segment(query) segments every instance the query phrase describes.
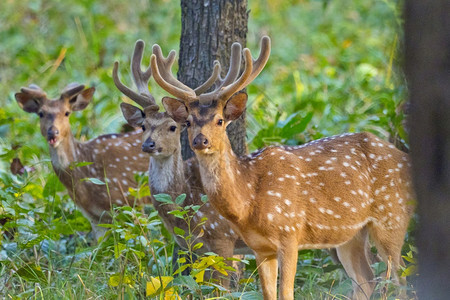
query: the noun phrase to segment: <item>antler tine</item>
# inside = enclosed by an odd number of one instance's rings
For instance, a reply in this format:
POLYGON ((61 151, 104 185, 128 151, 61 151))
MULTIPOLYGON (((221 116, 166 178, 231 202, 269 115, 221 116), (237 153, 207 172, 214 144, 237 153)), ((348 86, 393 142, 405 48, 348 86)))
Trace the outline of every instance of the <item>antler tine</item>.
POLYGON ((47 96, 45 92, 38 86, 34 84, 30 84, 29 87, 22 87, 21 90, 22 93, 26 93, 35 96, 35 97, 44 98, 47 96))
POLYGON ((162 51, 159 45, 155 44, 153 47, 153 55, 155 55, 157 60, 158 68, 160 71, 161 77, 170 84, 175 86, 183 90, 188 91, 191 93, 195 93, 192 89, 181 82, 173 76, 171 69, 175 60, 176 54, 175 50, 171 50, 166 58, 163 57, 162 51))
POLYGON ((215 83, 220 80, 221 80, 220 77, 221 67, 220 63, 216 60, 217 61, 214 61, 213 71, 212 75, 208 78, 208 80, 194 90, 197 96, 198 95, 202 94, 206 91, 215 83))
POLYGON ((84 90, 85 86, 77 83, 70 83, 64 88, 62 94, 61 93, 61 98, 71 97, 79 93, 84 90))
POLYGON ((139 92, 137 93, 129 88, 120 81, 118 74, 119 62, 117 61, 114 62, 113 72, 112 76, 115 84, 118 89, 125 95, 138 104, 144 108, 152 105, 156 105, 155 99, 150 93, 148 89, 148 82, 152 74, 150 66, 146 71, 142 73, 141 67, 142 57, 145 44, 141 39, 136 42, 131 62, 132 77, 139 92))
POLYGON ((260 45, 261 50, 259 56, 255 61, 252 57, 250 51, 247 47, 243 51, 245 62, 245 70, 237 80, 236 79, 239 73, 241 58, 241 45, 238 43, 233 43, 230 61, 230 67, 228 73, 223 80, 219 75, 219 79, 216 82, 216 88, 212 92, 200 95, 205 101, 207 101, 218 93, 218 98, 225 102, 227 100, 236 92, 244 88, 256 78, 262 70, 267 62, 270 54, 270 39, 268 36, 264 36, 261 40, 260 45))
POLYGON ((144 41, 138 39, 135 44, 135 48, 133 54, 130 67, 132 72, 132 77, 135 84, 140 94, 147 96, 152 103, 149 104, 154 105, 155 103, 154 97, 150 93, 148 87, 148 82, 152 75, 150 64, 144 72, 142 72, 141 68, 143 53, 145 45, 144 41))
MULTIPOLYGON (((215 83, 215 87, 213 91, 212 91, 203 95, 202 94, 202 98, 207 98, 217 93, 222 87, 230 84, 235 81, 239 74, 240 67, 241 61, 241 52, 242 46, 238 43, 233 43, 231 51, 230 61, 230 65, 227 73, 225 78, 221 78, 220 72, 218 78, 215 83)), ((217 64, 221 65, 217 60, 217 64)), ((203 90, 206 91, 209 87, 203 90)), ((197 92, 197 95, 201 94, 197 92)), ((209 82, 209 78, 208 80, 207 82, 209 82)), ((212 75, 210 78, 211 79, 212 75)))
POLYGON ((151 66, 154 78, 157 83, 165 90, 174 96, 182 100, 187 101, 191 101, 196 99, 197 97, 194 91, 173 77, 171 70, 172 65, 174 61, 175 56, 175 52, 173 51, 170 52, 167 58, 163 57, 161 49, 156 43, 153 47, 153 53, 151 57, 151 66), (158 67, 161 66, 161 69, 158 67))
POLYGON ((253 68, 253 62, 251 54, 249 49, 245 48, 243 51, 245 64, 245 68, 244 71, 238 79, 233 83, 225 87, 219 92, 219 97, 217 97, 223 101, 224 101, 228 100, 233 94, 242 89, 250 82, 247 83, 248 78, 251 76, 253 68))
POLYGON ((252 82, 259 74, 262 70, 266 64, 269 58, 271 50, 271 41, 269 37, 267 36, 263 36, 260 42, 260 53, 259 57, 255 60, 251 59, 253 60, 253 68, 251 76, 249 77, 245 83, 244 87, 252 82))
POLYGON ((229 70, 222 83, 222 86, 226 86, 230 84, 236 80, 239 74, 241 62, 241 52, 242 46, 238 43, 236 42, 232 44, 229 70))

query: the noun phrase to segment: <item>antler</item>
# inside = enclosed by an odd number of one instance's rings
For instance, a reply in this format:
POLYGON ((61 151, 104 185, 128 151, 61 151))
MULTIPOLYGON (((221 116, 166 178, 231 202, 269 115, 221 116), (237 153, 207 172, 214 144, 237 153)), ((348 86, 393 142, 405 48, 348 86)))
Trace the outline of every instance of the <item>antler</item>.
MULTIPOLYGON (((252 58, 250 50, 246 47, 243 51, 245 63, 245 68, 240 77, 236 80, 237 75, 233 77, 228 78, 229 73, 234 74, 234 67, 239 71, 240 61, 240 57, 233 62, 233 55, 230 60, 230 69, 222 84, 211 93, 211 95, 217 95, 217 97, 223 101, 227 100, 235 93, 244 88, 249 84, 257 77, 264 67, 268 60, 270 53, 271 44, 268 35, 261 38, 260 47, 260 52, 259 57, 255 60, 252 58)), ((238 44, 236 42, 232 47, 232 55, 238 48, 234 45, 238 44)), ((240 51, 240 45, 238 46, 240 51)))
POLYGON ((117 61, 114 62, 113 73, 113 79, 116 86, 122 93, 138 104, 144 108, 151 106, 155 106, 159 108, 156 104, 154 97, 151 94, 148 89, 148 82, 152 75, 152 71, 150 66, 142 73, 141 67, 142 59, 145 43, 141 40, 136 40, 135 46, 132 58, 130 67, 132 72, 132 77, 135 84, 137 88, 139 93, 137 93, 129 88, 120 81, 118 74, 119 62, 117 61))
POLYGON ((202 93, 207 90, 207 88, 200 92, 197 92, 197 89, 200 89, 200 87, 196 89, 197 95, 203 94, 202 98, 208 98, 214 95, 224 86, 226 86, 235 81, 239 73, 241 61, 241 52, 242 46, 238 43, 233 43, 231 51, 230 62, 229 70, 227 74, 224 79, 220 75, 221 66, 219 61, 214 61, 214 68, 213 73, 209 79, 201 86, 206 85, 214 78, 218 78, 215 81, 215 89, 208 93, 204 94, 202 93), (214 74, 217 72, 217 75, 214 74))
POLYGON ((70 98, 84 90, 85 86, 74 82, 67 85, 63 90, 61 94, 61 98, 70 98))
POLYGON ((34 84, 30 84, 29 87, 22 87, 20 92, 32 95, 38 98, 46 98, 47 95, 46 94, 40 87, 34 84))
POLYGON ((245 63, 245 68, 241 76, 237 79, 239 73, 241 61, 241 45, 238 43, 233 43, 231 51, 230 66, 226 76, 223 79, 220 75, 221 66, 219 62, 215 60, 212 74, 207 81, 197 88, 193 90, 174 78, 171 72, 171 67, 174 60, 175 52, 171 51, 166 59, 162 56, 160 45, 154 45, 151 60, 151 67, 153 71, 155 79, 160 86, 168 92, 176 97, 188 102, 199 99, 202 102, 207 102, 214 98, 224 101, 228 100, 234 93, 244 88, 256 78, 262 70, 267 62, 270 54, 270 39, 267 35, 261 39, 260 46, 260 56, 255 60, 252 58, 250 50, 246 47, 243 52, 245 63), (216 88, 208 93, 203 93, 211 87, 214 82, 216 88))
POLYGON ((159 45, 155 44, 153 47, 153 53, 151 57, 151 67, 154 74, 154 78, 157 83, 165 90, 174 96, 179 98, 183 100, 191 101, 197 99, 196 94, 194 90, 189 87, 185 85, 175 78, 172 74, 171 68, 174 62, 176 53, 173 49, 165 59, 162 53, 161 49, 159 45))

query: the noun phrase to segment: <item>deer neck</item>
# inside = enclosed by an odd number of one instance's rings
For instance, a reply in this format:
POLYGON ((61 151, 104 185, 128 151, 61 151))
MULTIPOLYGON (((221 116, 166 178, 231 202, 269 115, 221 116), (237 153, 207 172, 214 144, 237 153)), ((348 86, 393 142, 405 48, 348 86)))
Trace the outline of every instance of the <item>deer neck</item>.
POLYGON ((173 155, 164 158, 151 156, 150 160, 149 175, 149 181, 152 193, 153 194, 163 193, 174 194, 180 194, 185 192, 185 187, 186 183, 184 173, 184 166, 181 154, 181 150, 177 149, 173 155))
POLYGON ((248 193, 246 184, 249 180, 247 172, 242 167, 238 159, 232 151, 228 138, 224 143, 222 149, 216 153, 205 155, 197 155, 199 163, 200 172, 204 188, 208 196, 209 200, 219 213, 232 222, 238 222, 245 219, 249 212, 249 208, 251 199, 246 197, 248 193))
POLYGON ((50 154, 53 167, 56 171, 62 171, 60 170, 68 171, 71 163, 78 161, 77 149, 79 144, 75 139, 71 133, 56 147, 50 147, 50 154))

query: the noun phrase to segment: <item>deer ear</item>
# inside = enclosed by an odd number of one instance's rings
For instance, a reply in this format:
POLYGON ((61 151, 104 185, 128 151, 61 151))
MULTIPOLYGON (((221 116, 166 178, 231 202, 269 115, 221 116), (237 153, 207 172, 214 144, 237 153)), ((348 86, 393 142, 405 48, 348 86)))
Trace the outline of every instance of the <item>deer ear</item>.
POLYGON ((240 116, 244 111, 246 107, 246 103, 248 98, 246 93, 238 93, 229 99, 226 104, 224 108, 224 116, 226 120, 226 121, 230 121, 235 120, 240 117, 240 116))
POLYGON ((123 114, 124 117, 130 126, 135 127, 141 127, 145 119, 145 115, 143 111, 137 107, 130 104, 124 102, 120 104, 121 110, 123 114))
POLYGON ((18 104, 21 109, 28 113, 37 113, 42 105, 43 105, 44 98, 40 97, 36 97, 36 96, 25 93, 20 92, 15 94, 15 97, 18 104))
POLYGON ((162 100, 163 105, 166 111, 169 115, 171 117, 178 123, 184 123, 186 120, 188 116, 188 112, 186 107, 185 104, 178 100, 170 97, 164 97, 162 100))
POLYGON ((72 111, 80 111, 86 108, 91 101, 94 93, 95 91, 95 87, 91 87, 80 92, 80 93, 73 97, 69 99, 69 104, 71 108, 72 111))

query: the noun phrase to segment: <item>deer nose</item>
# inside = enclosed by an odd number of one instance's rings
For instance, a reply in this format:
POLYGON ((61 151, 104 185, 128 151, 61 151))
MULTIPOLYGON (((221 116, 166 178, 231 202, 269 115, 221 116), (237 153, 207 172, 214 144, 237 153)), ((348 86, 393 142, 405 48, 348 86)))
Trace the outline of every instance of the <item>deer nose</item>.
POLYGON ((207 138, 201 133, 194 138, 192 145, 193 143, 193 148, 197 150, 201 150, 206 148, 209 146, 209 142, 207 138))
POLYGON ((155 149, 156 144, 155 143, 151 138, 149 138, 143 143, 142 147, 142 151, 145 152, 150 153, 154 151, 155 149))
POLYGON ((53 138, 59 135, 59 130, 55 127, 53 126, 48 129, 47 134, 48 138, 53 138))

